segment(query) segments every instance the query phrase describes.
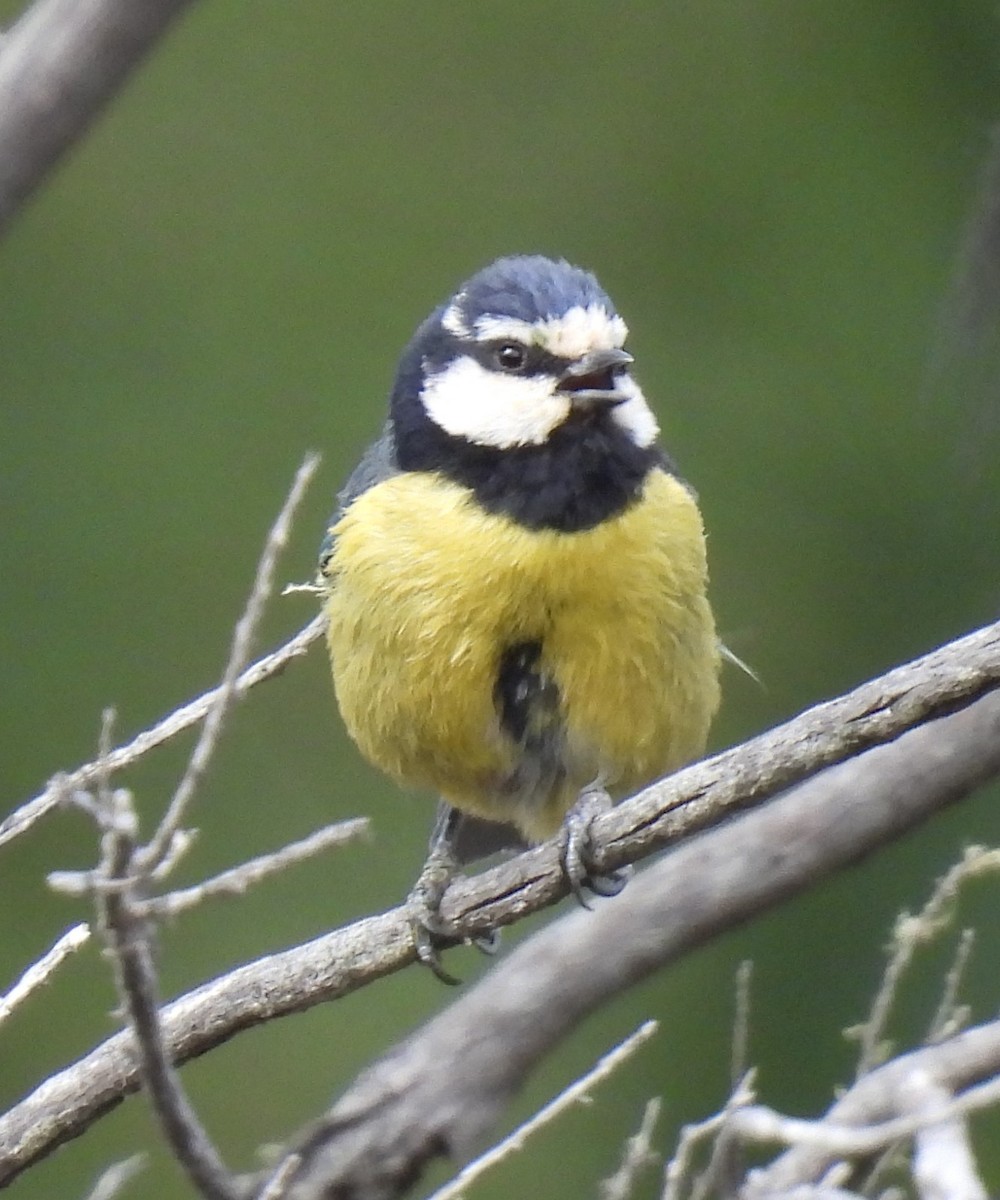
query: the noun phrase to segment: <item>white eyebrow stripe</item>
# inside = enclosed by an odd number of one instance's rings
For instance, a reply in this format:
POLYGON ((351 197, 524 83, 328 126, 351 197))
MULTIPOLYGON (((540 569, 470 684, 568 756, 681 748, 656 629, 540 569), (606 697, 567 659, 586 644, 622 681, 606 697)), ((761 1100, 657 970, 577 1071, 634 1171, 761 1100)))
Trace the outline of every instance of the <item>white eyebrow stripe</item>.
POLYGON ((562 314, 531 322, 504 316, 485 315, 477 319, 472 330, 472 336, 478 343, 508 338, 528 344, 540 344, 552 354, 572 360, 596 350, 619 349, 623 346, 628 334, 627 326, 621 317, 611 314, 599 303, 586 306, 576 305, 562 314))
POLYGON ((510 317, 486 315, 477 319, 471 334, 473 340, 481 343, 497 340, 510 339, 529 345, 541 340, 541 325, 510 317))
POLYGON ((446 309, 441 318, 442 327, 455 336, 466 341, 472 337, 472 333, 464 319, 461 309, 461 305, 464 298, 464 294, 458 294, 446 309))

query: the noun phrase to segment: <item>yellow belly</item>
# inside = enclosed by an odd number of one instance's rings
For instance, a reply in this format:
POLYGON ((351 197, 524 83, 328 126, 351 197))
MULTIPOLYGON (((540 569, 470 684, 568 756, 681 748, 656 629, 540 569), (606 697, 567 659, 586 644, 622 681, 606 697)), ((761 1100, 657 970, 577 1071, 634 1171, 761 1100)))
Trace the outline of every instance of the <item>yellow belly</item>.
POLYGON ((692 496, 673 478, 658 470, 649 475, 641 499, 623 513, 589 530, 569 534, 528 529, 478 508, 468 490, 426 473, 402 473, 361 494, 334 528, 335 550, 328 567, 329 644, 338 703, 349 732, 367 758, 403 785, 433 789, 455 807, 492 820, 514 823, 532 841, 552 834, 581 787, 597 779, 621 796, 701 754, 718 701, 718 647, 706 590, 705 547, 700 515, 692 496), (513 797, 502 788, 522 751, 501 728, 493 691, 503 650, 528 640, 542 643, 541 666, 557 685, 564 736, 565 781, 551 794, 513 797))

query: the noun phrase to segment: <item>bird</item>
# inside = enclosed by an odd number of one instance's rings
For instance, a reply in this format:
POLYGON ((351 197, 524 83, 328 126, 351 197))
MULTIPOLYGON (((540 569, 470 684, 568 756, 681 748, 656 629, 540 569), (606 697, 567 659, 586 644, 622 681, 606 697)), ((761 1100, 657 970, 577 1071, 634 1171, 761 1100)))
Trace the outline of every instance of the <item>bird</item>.
POLYGON ((558 258, 520 254, 498 259, 469 278, 421 323, 400 357, 383 432, 365 453, 341 492, 321 550, 319 571, 335 694, 346 729, 364 757, 405 789, 434 791, 440 800, 428 861, 411 894, 418 956, 439 972, 440 900, 457 869, 496 850, 535 845, 565 829, 563 863, 573 890, 616 891, 621 879, 600 876, 589 867, 587 830, 595 812, 702 755, 719 700, 720 646, 708 597, 705 534, 696 495, 659 442, 659 425, 631 369, 626 324, 593 274, 558 258))

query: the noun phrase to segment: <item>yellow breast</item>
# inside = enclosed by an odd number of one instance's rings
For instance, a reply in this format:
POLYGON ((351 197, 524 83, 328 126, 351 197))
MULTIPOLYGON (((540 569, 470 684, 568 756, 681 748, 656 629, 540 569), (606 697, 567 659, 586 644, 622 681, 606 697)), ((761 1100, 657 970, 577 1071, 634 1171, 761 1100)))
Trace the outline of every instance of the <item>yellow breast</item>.
POLYGON ((367 758, 404 785, 431 788, 456 807, 493 820, 514 822, 532 840, 552 834, 581 787, 599 778, 616 794, 624 794, 701 754, 718 701, 718 648, 706 590, 705 548, 700 514, 691 495, 676 479, 658 470, 651 472, 638 503, 590 530, 572 533, 529 529, 479 508, 468 490, 428 473, 401 473, 361 494, 334 528, 335 550, 328 567, 329 642, 337 697, 347 729, 367 758), (501 786, 516 765, 520 749, 501 728, 493 696, 498 667, 504 649, 527 640, 541 642, 543 668, 556 684, 564 733, 566 781, 552 794, 512 798, 501 786))

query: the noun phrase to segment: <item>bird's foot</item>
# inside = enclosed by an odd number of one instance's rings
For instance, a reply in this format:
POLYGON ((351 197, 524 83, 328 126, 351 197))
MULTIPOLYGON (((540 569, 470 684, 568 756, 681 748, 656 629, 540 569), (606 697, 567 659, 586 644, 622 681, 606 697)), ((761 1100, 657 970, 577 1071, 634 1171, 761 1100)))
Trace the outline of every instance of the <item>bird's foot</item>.
POLYGON ((418 959, 442 982, 451 986, 458 985, 461 981, 446 970, 441 961, 441 949, 467 941, 486 955, 495 955, 500 943, 500 930, 493 930, 481 936, 463 939, 452 932, 442 918, 440 909, 445 893, 458 871, 458 865, 450 846, 442 841, 433 847, 423 868, 407 899, 407 904, 411 911, 409 922, 418 959))
POLYGON ((562 866, 573 895, 582 907, 590 909, 588 893, 602 897, 614 896, 622 890, 632 873, 632 868, 628 866, 603 874, 594 869, 592 861, 593 846, 591 828, 594 819, 613 808, 612 798, 598 781, 584 788, 566 815, 563 826, 561 857, 562 866))
POLYGON ((440 954, 442 947, 456 944, 457 939, 449 933, 441 917, 440 910, 444 895, 458 870, 455 858, 448 846, 440 844, 432 849, 407 899, 407 904, 411 911, 409 922, 418 959, 443 983, 454 986, 461 982, 443 968, 440 954))

